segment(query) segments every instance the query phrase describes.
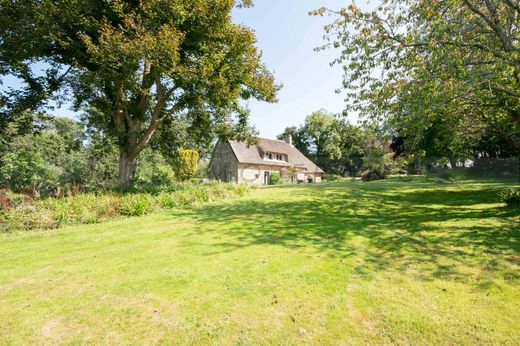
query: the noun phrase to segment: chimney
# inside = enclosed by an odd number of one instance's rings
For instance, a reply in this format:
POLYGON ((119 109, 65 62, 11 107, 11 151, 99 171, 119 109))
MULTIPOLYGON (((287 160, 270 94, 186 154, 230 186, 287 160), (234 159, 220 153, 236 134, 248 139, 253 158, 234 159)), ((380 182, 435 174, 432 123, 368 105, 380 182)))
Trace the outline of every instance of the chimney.
POLYGON ((285 137, 285 142, 292 146, 293 146, 292 136, 291 134, 287 134, 285 137))

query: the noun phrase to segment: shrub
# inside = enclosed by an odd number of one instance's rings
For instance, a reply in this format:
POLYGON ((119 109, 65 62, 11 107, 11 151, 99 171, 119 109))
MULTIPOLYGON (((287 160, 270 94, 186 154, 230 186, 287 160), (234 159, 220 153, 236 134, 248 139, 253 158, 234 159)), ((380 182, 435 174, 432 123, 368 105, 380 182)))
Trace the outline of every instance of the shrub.
POLYGON ((364 181, 371 181, 385 179, 385 176, 383 172, 379 170, 374 169, 372 170, 368 170, 364 171, 361 175, 361 180, 364 181))
POLYGON ((160 153, 149 148, 144 151, 138 163, 136 172, 132 182, 133 183, 132 190, 137 191, 143 191, 147 192, 152 189, 163 190, 175 185, 175 174, 172 165, 167 163, 165 159, 160 153))
POLYGON ((3 163, 0 169, 0 186, 7 187, 15 191, 30 191, 35 190, 39 191, 52 189, 59 184, 61 171, 58 167, 48 164, 40 154, 25 150, 19 150, 15 152, 6 154, 2 159, 3 163))
POLYGON ((0 189, 0 210, 9 210, 13 208, 13 202, 11 194, 9 190, 5 189, 0 189))
POLYGON ((162 192, 157 196, 157 200, 160 207, 164 209, 172 209, 178 206, 178 200, 176 197, 174 193, 166 192, 162 192))
POLYGON ((147 214, 152 212, 192 206, 214 201, 243 196, 250 188, 246 185, 241 185, 217 182, 211 182, 202 184, 186 183, 177 183, 158 193, 150 192, 117 193, 113 192, 84 193, 62 198, 55 198, 33 199, 26 195, 14 193, 5 189, 0 191, 0 232, 10 232, 18 230, 41 229, 48 229, 60 227, 64 225, 92 223, 100 222, 122 216, 138 216, 147 214))
POLYGON ((270 178, 270 184, 273 185, 277 185, 281 183, 281 176, 280 172, 272 172, 270 178))
POLYGON ((198 168, 199 155, 197 151, 193 150, 185 149, 179 149, 176 153, 175 163, 176 165, 176 172, 178 177, 182 180, 188 180, 192 178, 197 174, 198 168))
POLYGON ((144 215, 150 213, 152 206, 151 199, 149 195, 143 194, 128 194, 121 197, 120 211, 121 215, 126 216, 139 216, 144 215))
POLYGON ((500 201, 507 204, 508 206, 519 205, 520 205, 520 189, 518 188, 511 188, 500 192, 500 201))

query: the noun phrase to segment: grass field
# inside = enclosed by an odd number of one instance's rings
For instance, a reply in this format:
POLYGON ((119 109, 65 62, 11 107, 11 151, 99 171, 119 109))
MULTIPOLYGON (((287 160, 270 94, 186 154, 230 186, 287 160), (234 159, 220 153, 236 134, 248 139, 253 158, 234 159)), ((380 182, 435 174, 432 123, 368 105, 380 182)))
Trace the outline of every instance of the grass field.
POLYGON ((366 183, 353 182, 305 186, 284 186, 255 189, 245 198, 170 213, 42 232, 0 235, 0 344, 237 344, 389 344, 520 344, 520 210, 507 208, 497 202, 497 191, 505 186, 498 183, 463 183, 445 184, 386 181, 366 183))

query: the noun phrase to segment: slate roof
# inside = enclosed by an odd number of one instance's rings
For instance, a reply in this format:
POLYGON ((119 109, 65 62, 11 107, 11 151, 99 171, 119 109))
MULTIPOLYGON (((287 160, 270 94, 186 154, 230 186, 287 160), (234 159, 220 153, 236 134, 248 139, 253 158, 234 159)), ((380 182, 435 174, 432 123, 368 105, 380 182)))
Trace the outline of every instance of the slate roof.
POLYGON ((239 142, 232 140, 228 141, 236 157, 240 163, 253 164, 271 165, 275 166, 296 167, 306 168, 310 172, 324 173, 325 172, 293 146, 284 141, 262 138, 258 138, 258 143, 249 146, 246 142, 239 142), (289 162, 284 162, 273 160, 264 160, 264 155, 266 152, 286 154, 289 162))

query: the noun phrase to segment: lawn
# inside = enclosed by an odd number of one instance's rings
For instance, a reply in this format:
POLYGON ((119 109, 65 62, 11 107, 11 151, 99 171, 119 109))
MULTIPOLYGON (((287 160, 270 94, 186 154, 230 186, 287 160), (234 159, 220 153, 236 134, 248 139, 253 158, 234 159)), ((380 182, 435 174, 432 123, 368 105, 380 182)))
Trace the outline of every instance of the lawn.
POLYGON ((229 344, 389 344, 520 344, 520 210, 505 207, 497 202, 497 193, 505 184, 466 182, 449 184, 386 181, 365 183, 352 182, 305 186, 282 186, 254 189, 247 197, 169 213, 49 231, 0 235, 0 344, 229 344))

